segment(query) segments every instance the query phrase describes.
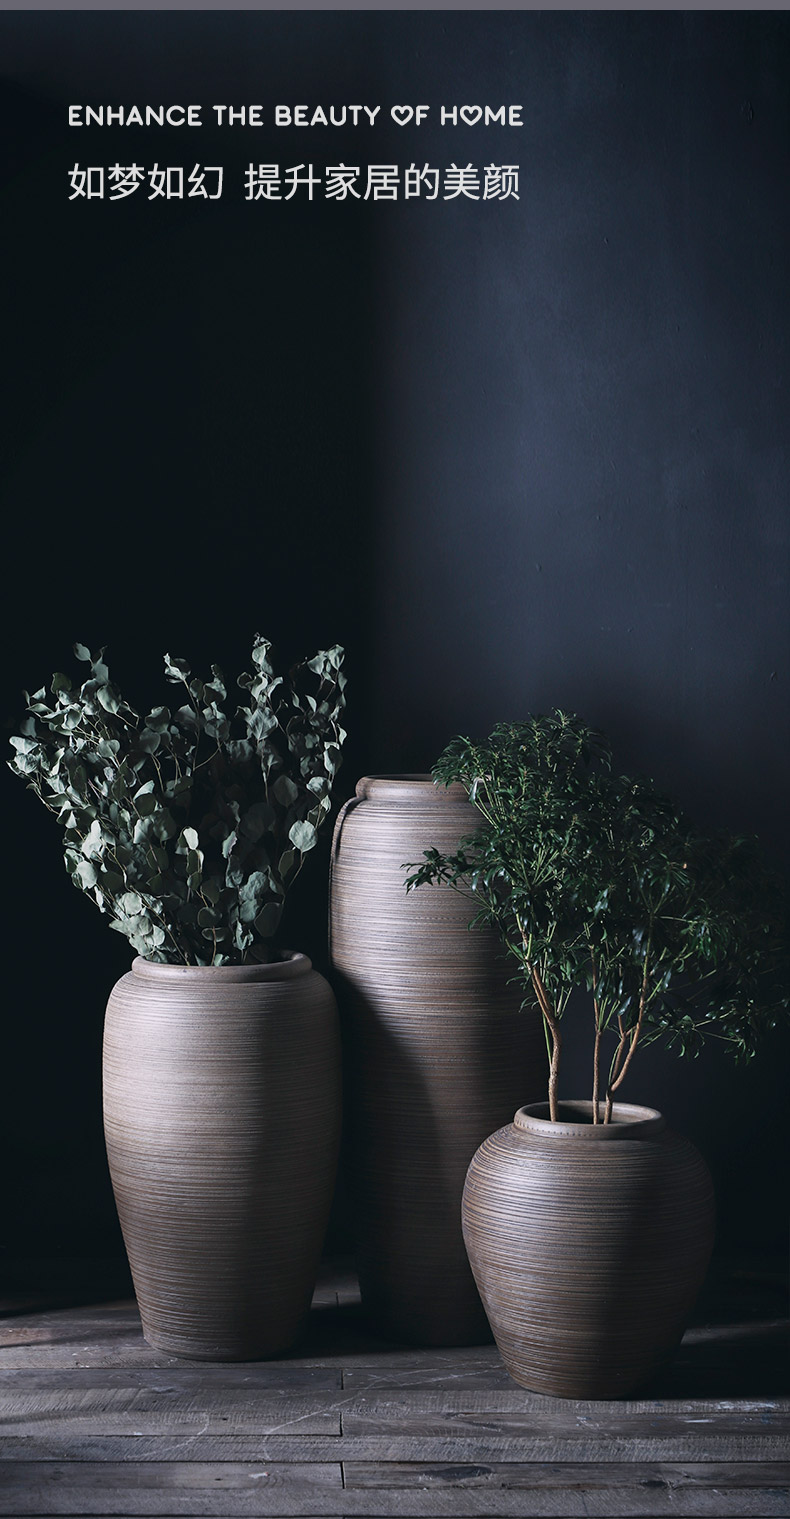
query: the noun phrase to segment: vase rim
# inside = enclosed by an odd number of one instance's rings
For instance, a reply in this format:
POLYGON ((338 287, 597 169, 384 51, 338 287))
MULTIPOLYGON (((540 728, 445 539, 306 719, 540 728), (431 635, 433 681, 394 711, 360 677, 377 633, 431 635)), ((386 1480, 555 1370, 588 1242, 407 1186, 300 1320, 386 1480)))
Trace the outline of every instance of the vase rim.
POLYGON ((302 952, 283 951, 283 958, 278 961, 243 965, 199 966, 172 964, 150 961, 142 957, 134 958, 131 968, 133 974, 144 979, 173 982, 219 980, 229 983, 253 983, 289 980, 306 974, 312 970, 312 961, 302 952))
POLYGON ((429 773, 404 773, 400 774, 377 774, 364 776, 356 783, 355 794, 359 799, 378 800, 416 800, 440 804, 446 801, 468 803, 467 789, 459 782, 452 782, 449 786, 437 785, 429 773))
MULTIPOLYGON (((666 1127, 666 1119, 659 1110, 640 1105, 617 1103, 613 1105, 612 1118, 609 1124, 592 1122, 592 1102, 588 1100, 566 1100, 558 1103, 560 1116, 557 1122, 550 1120, 548 1102, 530 1104, 517 1110, 513 1122, 516 1129, 549 1138, 571 1137, 595 1142, 640 1137, 658 1133, 666 1127)), ((599 1112, 603 1114, 604 1104, 599 1102, 599 1112)))

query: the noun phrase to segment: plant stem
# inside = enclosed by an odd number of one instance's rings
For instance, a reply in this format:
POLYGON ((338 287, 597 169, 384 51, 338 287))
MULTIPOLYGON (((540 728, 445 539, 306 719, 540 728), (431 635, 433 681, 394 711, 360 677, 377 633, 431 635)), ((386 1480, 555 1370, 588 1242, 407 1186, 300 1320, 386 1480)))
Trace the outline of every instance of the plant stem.
POLYGON ((551 1032, 552 1046, 548 1088, 550 1118, 553 1123, 558 1120, 558 1079, 562 1040, 558 1021, 553 1010, 544 984, 536 967, 530 965, 529 969, 533 985, 545 1022, 551 1032))
POLYGON ((600 1047, 602 1033, 600 1011, 597 994, 597 976, 594 956, 591 950, 590 955, 592 971, 592 981, 595 1033, 593 1057, 593 1078, 592 1101, 593 1124, 599 1124, 600 1047))
POLYGON ((550 1119, 554 1122, 558 1121, 558 1081, 561 1046, 561 1037, 558 1028, 552 1026, 553 1050, 549 1081, 549 1095, 550 1119))
POLYGON ((542 1023, 547 1052, 548 1062, 550 1069, 552 1057, 552 1046, 549 1026, 542 1008, 541 1009, 542 1023))
POLYGON ((537 969, 531 961, 532 939, 521 920, 520 916, 516 913, 516 921, 521 935, 525 966, 530 977, 537 1001, 541 1012, 549 1062, 548 1094, 551 1120, 557 1121, 557 1093, 561 1038, 557 1018, 551 1004, 544 984, 537 969))
POLYGON ((620 1033, 620 1038, 611 1064, 605 1104, 604 1123, 608 1125, 612 1117, 614 1082, 618 1074, 627 1040, 627 1033, 623 1021, 622 1016, 618 1014, 618 1022, 620 1033))
POLYGON ((620 1062, 625 1043, 626 1033, 621 1022, 621 1038, 615 1058, 615 1062, 607 1091, 605 1122, 611 1121, 614 1091, 622 1084, 632 1060, 642 1027, 647 1000, 648 972, 651 944, 651 934, 649 933, 644 957, 642 983, 640 993, 638 1017, 631 1033, 630 1044, 621 1066, 620 1062))

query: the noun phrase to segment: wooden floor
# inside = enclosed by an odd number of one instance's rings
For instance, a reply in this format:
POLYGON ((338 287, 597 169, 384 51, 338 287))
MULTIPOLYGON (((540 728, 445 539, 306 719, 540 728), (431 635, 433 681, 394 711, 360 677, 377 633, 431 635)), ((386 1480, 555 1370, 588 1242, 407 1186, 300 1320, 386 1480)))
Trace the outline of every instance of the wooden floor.
POLYGON ((133 1302, 112 1297, 116 1285, 77 1264, 54 1292, 19 1290, 3 1299, 0 1323, 0 1515, 293 1516, 603 1516, 790 1516, 790 1410, 785 1281, 781 1272, 730 1263, 714 1275, 673 1367, 638 1400, 585 1403, 534 1397, 510 1381, 493 1346, 437 1351, 409 1350, 375 1339, 365 1327, 351 1273, 327 1270, 316 1294, 308 1337, 294 1354, 277 1362, 211 1366, 177 1360, 146 1346, 133 1302))

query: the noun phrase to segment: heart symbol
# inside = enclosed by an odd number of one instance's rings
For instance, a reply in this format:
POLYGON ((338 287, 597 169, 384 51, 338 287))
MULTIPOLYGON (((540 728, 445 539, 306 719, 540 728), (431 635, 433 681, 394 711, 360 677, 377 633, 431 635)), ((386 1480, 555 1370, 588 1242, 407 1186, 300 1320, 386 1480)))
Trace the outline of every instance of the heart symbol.
POLYGON ((462 106, 460 109, 460 116, 465 123, 471 126, 476 124, 480 119, 482 115, 482 107, 478 106, 462 106))
POLYGON ((413 107, 409 105, 400 106, 396 105, 391 108, 391 115, 397 125, 404 125, 410 120, 413 114, 413 107))

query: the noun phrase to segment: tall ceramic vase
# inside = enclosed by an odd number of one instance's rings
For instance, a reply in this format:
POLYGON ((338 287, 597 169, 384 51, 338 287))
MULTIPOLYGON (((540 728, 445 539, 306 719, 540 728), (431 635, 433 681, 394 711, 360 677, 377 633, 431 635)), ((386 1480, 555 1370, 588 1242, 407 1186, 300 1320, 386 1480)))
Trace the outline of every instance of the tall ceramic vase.
POLYGON ((546 1059, 542 1033, 533 1014, 521 1011, 521 996, 495 936, 468 927, 474 910, 468 899, 444 885, 422 887, 406 895, 404 863, 420 862, 425 849, 453 850, 481 821, 460 785, 438 789, 428 776, 364 777, 337 821, 332 852, 331 949, 344 1033, 349 1150, 357 1219, 357 1253, 363 1302, 383 1333, 425 1345, 473 1343, 491 1337, 463 1247, 459 1207, 467 1165, 485 1135, 508 1119, 525 1091, 537 1098, 544 1089, 546 1059))
POLYGON ((611 1124, 591 1124, 591 1102, 560 1103, 560 1122, 550 1122, 546 1103, 520 1108, 512 1122, 487 1138, 471 1161, 463 1199, 464 1234, 478 1285, 505 1365, 516 1381, 536 1393, 585 1399, 627 1396, 657 1370, 677 1346, 707 1268, 713 1241, 713 1188, 707 1168, 695 1147, 668 1128, 660 1112, 646 1108, 616 1103, 611 1124))
POLYGON ((234 967, 181 967, 136 960, 109 997, 104 1034, 105 1135, 113 1185, 146 1339, 157 1348, 189 1357, 230 1360, 263 1358, 284 1351, 298 1335, 308 1312, 332 1196, 340 1127, 340 1057, 336 1007, 331 990, 304 955, 294 953, 279 963, 234 967))

